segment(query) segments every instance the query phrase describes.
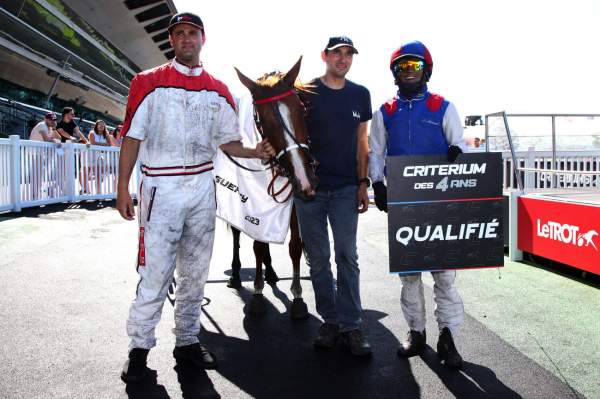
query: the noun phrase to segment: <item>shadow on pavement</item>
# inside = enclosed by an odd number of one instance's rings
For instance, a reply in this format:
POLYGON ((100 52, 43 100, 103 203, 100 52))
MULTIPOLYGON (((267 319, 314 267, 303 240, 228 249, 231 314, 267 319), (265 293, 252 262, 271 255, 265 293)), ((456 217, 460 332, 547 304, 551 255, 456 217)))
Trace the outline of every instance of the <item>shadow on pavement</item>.
POLYGON ((24 217, 35 218, 44 215, 67 211, 68 210, 82 209, 90 211, 100 210, 107 208, 111 208, 115 209, 116 202, 113 200, 106 200, 102 201, 96 200, 85 201, 74 203, 67 203, 53 204, 42 206, 37 206, 24 208, 19 212, 11 212, 0 214, 0 222, 7 220, 11 220, 24 217))
POLYGON ((129 399, 168 399, 170 398, 164 386, 157 384, 157 374, 155 370, 151 370, 150 375, 143 380, 137 383, 132 383, 126 384, 125 390, 129 399))
POLYGON ((496 374, 489 368, 469 362, 464 362, 461 371, 456 371, 450 370, 441 364, 436 352, 427 344, 425 351, 420 357, 427 365, 438 377, 449 391, 457 398, 493 398, 514 399, 522 397, 497 379, 496 374))
MULTIPOLYGON (((388 314, 374 310, 365 310, 363 324, 365 334, 373 348, 373 357, 365 360, 356 359, 343 347, 339 345, 331 351, 316 351, 311 344, 321 323, 313 314, 305 321, 292 321, 289 316, 291 301, 285 293, 273 286, 273 295, 286 306, 286 312, 282 313, 265 297, 267 304, 267 313, 260 317, 245 314, 243 324, 246 339, 225 335, 218 325, 218 320, 210 316, 204 307, 204 312, 218 332, 202 331, 200 338, 211 350, 215 351, 220 361, 218 372, 240 390, 253 397, 262 398, 409 398, 419 398, 422 394, 421 388, 413 373, 410 360, 397 357, 396 352, 399 342, 394 334, 380 322, 388 314)), ((521 398, 518 394, 501 382, 491 369, 466 361, 463 370, 459 372, 446 369, 440 362, 434 350, 429 346, 421 358, 452 394, 458 398, 496 397, 501 398, 521 398)), ((250 300, 253 292, 243 288, 238 291, 239 299, 246 305, 250 300)), ((209 380, 204 385, 213 388, 209 380)), ((224 398, 228 396, 225 392, 221 392, 224 398)))
POLYGON ((593 274, 571 266, 539 256, 534 255, 529 253, 525 253, 523 264, 555 274, 587 285, 591 287, 600 289, 600 275, 593 274))
POLYGON ((213 384, 205 370, 199 370, 195 367, 189 365, 185 363, 178 363, 174 368, 177 374, 177 378, 181 388, 183 398, 186 399, 210 399, 218 399, 222 397, 216 392, 213 384))
MULTIPOLYGON (((242 282, 253 282, 255 278, 256 274, 256 268, 240 268, 240 278, 242 282)), ((220 283, 227 282, 229 279, 224 279, 222 280, 210 280, 206 283, 220 283)), ((279 276, 279 281, 292 281, 292 277, 285 277, 279 276)), ((232 274, 232 269, 224 270, 224 274, 230 278, 232 274)), ((309 281, 311 277, 307 276, 301 276, 300 279, 302 280, 309 281)), ((290 265, 289 271, 291 274, 292 269, 290 265)))
MULTIPOLYGON (((273 287, 274 296, 286 306, 287 311, 282 313, 265 297, 267 304, 267 313, 259 317, 246 314, 242 323, 248 340, 203 330, 200 337, 201 341, 217 354, 220 361, 218 372, 248 395, 259 398, 305 398, 315 397, 372 398, 405 396, 418 398, 421 390, 415 381, 408 362, 394 359, 390 367, 389 355, 382 352, 388 348, 394 348, 394 356, 398 342, 393 334, 378 321, 388 314, 372 310, 364 311, 366 335, 374 347, 374 357, 366 360, 356 359, 344 348, 339 346, 330 351, 320 352, 313 349, 312 342, 321 322, 311 314, 305 321, 291 321, 289 314, 291 300, 278 287, 273 287)), ((241 301, 247 304, 252 296, 252 292, 243 288, 238 292, 241 301)), ((206 314, 214 325, 215 320, 206 314)), ((216 324, 217 331, 223 331, 216 324)))

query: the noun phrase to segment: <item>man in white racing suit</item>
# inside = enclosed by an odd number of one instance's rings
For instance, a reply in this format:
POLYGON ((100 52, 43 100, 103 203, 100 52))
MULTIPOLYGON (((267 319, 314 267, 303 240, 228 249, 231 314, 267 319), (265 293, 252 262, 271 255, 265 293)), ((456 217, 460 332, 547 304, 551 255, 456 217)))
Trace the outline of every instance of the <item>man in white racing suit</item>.
POLYGON ((142 381, 147 374, 146 360, 148 352, 156 343, 155 332, 175 269, 178 275, 175 310, 175 328, 176 342, 173 354, 177 361, 187 360, 200 368, 216 368, 216 357, 199 343, 201 304, 212 252, 215 226, 215 197, 212 170, 212 161, 218 148, 236 157, 253 157, 267 159, 276 153, 267 141, 261 142, 254 148, 243 147, 238 130, 238 121, 234 101, 227 87, 204 70, 199 55, 205 39, 203 24, 199 16, 189 13, 179 13, 172 18, 169 25, 169 39, 174 49, 175 60, 139 74, 132 79, 123 129, 123 140, 120 156, 117 208, 124 219, 133 220, 135 213, 128 189, 131 174, 139 154, 142 177, 138 193, 139 240, 138 248, 137 268, 140 278, 127 322, 127 332, 130 338, 129 357, 125 364, 121 377, 126 383, 142 381))
MULTIPOLYGON (((447 156, 449 162, 454 162, 458 155, 466 150, 461 121, 454 105, 439 95, 430 93, 427 88, 427 83, 432 72, 433 64, 432 57, 428 50, 421 42, 415 41, 403 44, 391 56, 390 67, 399 90, 397 95, 374 112, 370 134, 369 174, 373 184, 376 206, 381 210, 387 212, 387 192, 384 182, 385 157, 397 155, 422 155, 443 154, 447 156)), ((434 280, 435 312, 440 333, 437 347, 438 354, 446 366, 453 368, 461 367, 462 359, 455 346, 452 335, 463 321, 464 311, 462 300, 454 284, 456 272, 452 270, 432 272, 434 280)), ((399 346, 398 355, 408 357, 421 354, 425 348, 426 338, 425 327, 426 319, 423 286, 420 273, 402 274, 401 308, 410 329, 407 340, 399 346)))

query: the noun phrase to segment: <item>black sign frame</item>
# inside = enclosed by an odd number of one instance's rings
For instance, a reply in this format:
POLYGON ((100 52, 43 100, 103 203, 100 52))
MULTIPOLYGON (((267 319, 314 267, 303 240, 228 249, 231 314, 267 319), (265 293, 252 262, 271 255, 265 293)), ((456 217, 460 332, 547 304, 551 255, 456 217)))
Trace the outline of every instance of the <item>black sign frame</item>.
POLYGON ((445 156, 393 156, 386 159, 388 191, 388 232, 390 273, 410 273, 475 268, 502 267, 504 263, 502 173, 502 159, 500 153, 472 153, 460 155, 454 163, 448 163, 445 156))

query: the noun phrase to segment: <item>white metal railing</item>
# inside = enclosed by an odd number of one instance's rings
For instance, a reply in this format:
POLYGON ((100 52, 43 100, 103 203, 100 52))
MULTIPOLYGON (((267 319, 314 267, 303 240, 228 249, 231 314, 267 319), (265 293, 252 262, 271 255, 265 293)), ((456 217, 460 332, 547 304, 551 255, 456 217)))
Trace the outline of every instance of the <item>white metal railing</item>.
MULTIPOLYGON (((119 148, 68 143, 60 144, 23 140, 11 135, 10 139, 0 139, 0 211, 19 211, 23 208, 63 202, 77 202, 83 200, 103 200, 116 198, 116 186, 118 167, 119 148)), ((600 188, 600 150, 593 151, 555 152, 556 168, 552 168, 552 151, 536 151, 514 152, 524 189, 564 188, 600 188)), ((511 153, 507 151, 503 153, 503 189, 518 189, 517 181, 513 171, 511 153)), ((139 180, 139 168, 135 168, 138 172, 133 174, 130 189, 132 196, 136 195, 139 180)))
MULTIPOLYGON (((553 151, 533 151, 515 152, 516 166, 525 190, 526 189, 567 188, 600 188, 600 149, 591 151, 555 151, 553 156, 553 151), (555 161, 556 168, 552 168, 555 161)), ((513 169, 511 152, 503 152, 503 189, 518 189, 518 182, 513 169)))
MULTIPOLYGON (((83 200, 107 200, 116 198, 116 185, 118 173, 119 148, 68 143, 59 144, 25 140, 20 140, 19 136, 14 135, 7 139, 0 139, 0 211, 19 211, 23 208, 63 202, 77 202, 83 200)), ((133 174, 129 192, 136 196, 139 178, 139 168, 135 168, 138 172, 133 174)))

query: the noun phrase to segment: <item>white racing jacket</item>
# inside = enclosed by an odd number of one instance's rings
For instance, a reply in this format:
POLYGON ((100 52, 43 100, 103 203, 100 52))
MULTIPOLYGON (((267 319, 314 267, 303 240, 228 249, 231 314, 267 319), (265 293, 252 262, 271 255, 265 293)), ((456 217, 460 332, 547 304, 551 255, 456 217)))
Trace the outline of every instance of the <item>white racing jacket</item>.
POLYGON ((194 174, 212 168, 212 161, 219 146, 232 141, 240 140, 237 117, 233 98, 225 85, 213 77, 200 66, 190 68, 174 60, 163 65, 139 74, 132 80, 123 131, 123 135, 141 141, 139 157, 144 173, 151 176, 194 174))
MULTIPOLYGON (((285 240, 289 227, 292 203, 291 199, 283 203, 276 202, 267 192, 267 187, 272 178, 271 171, 253 172, 237 167, 220 149, 215 159, 214 172, 216 186, 217 208, 217 215, 255 240, 263 242, 282 244, 285 240)), ((239 102, 240 131, 245 145, 254 147, 260 138, 255 130, 252 99, 246 96, 239 102)), ((235 158, 236 162, 248 168, 257 170, 266 168, 259 159, 245 159, 235 158)), ((287 182, 286 178, 279 177, 276 182, 275 192, 287 182)), ((278 200, 283 201, 291 190, 291 186, 278 196, 278 200)))

